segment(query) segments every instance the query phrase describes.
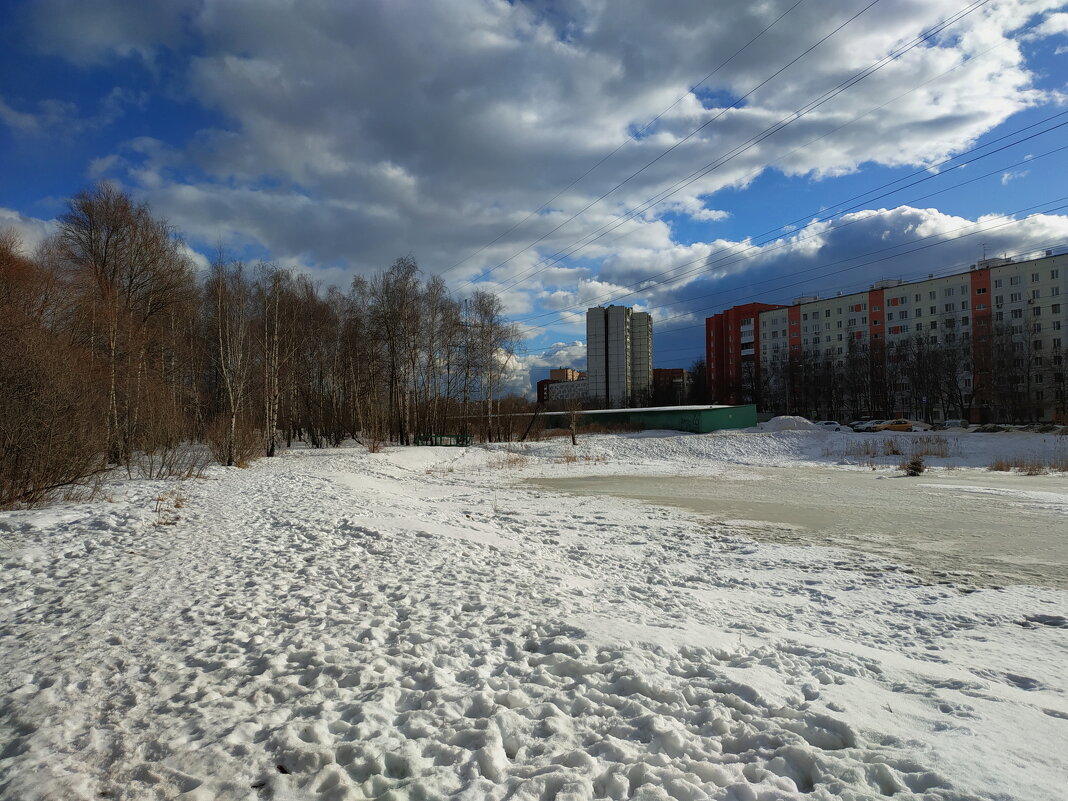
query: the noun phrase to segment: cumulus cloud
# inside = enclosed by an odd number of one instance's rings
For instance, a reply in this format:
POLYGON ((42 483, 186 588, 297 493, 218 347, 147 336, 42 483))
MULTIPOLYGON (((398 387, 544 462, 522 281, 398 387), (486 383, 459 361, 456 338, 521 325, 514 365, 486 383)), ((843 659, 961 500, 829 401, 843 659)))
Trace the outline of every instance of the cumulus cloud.
POLYGON ((556 342, 537 353, 524 354, 514 357, 510 377, 510 386, 517 394, 533 397, 537 382, 547 377, 551 369, 569 367, 580 370, 586 370, 586 341, 574 341, 572 342, 556 342))
POLYGON ((56 224, 54 220, 45 220, 27 216, 15 210, 0 207, 0 230, 13 229, 20 238, 25 254, 32 254, 48 236, 54 232, 56 224))

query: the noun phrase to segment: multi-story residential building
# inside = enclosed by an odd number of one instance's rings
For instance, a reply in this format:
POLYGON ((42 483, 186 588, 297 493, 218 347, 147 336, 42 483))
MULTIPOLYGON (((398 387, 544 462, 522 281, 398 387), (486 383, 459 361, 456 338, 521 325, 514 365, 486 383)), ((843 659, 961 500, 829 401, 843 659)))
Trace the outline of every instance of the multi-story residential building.
POLYGON ((683 368, 653 368, 653 392, 652 403, 657 406, 680 405, 687 402, 690 386, 690 374, 683 368))
POLYGON ((576 401, 583 403, 587 400, 588 390, 588 382, 586 378, 569 381, 550 382, 545 388, 544 397, 545 402, 563 402, 576 401))
POLYGON ((551 369, 549 377, 551 380, 559 382, 571 382, 579 380, 586 377, 585 372, 577 370, 573 368, 566 367, 551 369))
POLYGON ((755 391, 759 384, 759 372, 760 366, 758 351, 760 344, 761 330, 756 324, 758 314, 784 307, 763 303, 751 303, 732 308, 706 319, 706 364, 709 392, 718 403, 731 404, 754 403, 756 399, 755 391))
POLYGON ((799 297, 787 308, 748 303, 706 320, 706 357, 713 400, 727 403, 752 401, 769 411, 833 417, 869 414, 935 420, 966 415, 973 420, 1063 420, 1065 415, 1065 331, 1068 309, 1060 300, 1068 291, 1068 255, 1049 255, 1033 260, 986 259, 965 272, 908 282, 894 280, 877 282, 869 290, 826 298, 799 297), (753 320, 752 333, 743 321, 753 320))
POLYGON ((630 307, 613 306, 590 308, 587 312, 587 366, 588 400, 605 408, 617 408, 645 403, 652 389, 652 326, 650 314, 633 311, 630 307))

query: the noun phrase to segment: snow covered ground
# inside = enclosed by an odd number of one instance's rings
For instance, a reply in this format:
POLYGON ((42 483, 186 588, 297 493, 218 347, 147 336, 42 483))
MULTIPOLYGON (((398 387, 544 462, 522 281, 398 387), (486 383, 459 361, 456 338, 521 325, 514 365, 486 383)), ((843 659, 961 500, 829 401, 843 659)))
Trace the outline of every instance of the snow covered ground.
MULTIPOLYGON (((787 431, 604 436, 487 448, 297 451, 187 483, 116 482, 107 501, 0 514, 0 798, 7 799, 580 799, 1050 799, 1064 799, 1068 777, 1068 592, 1025 584, 973 591, 924 582, 881 556, 750 539, 744 527, 624 499, 550 494, 519 482, 539 476, 683 476, 764 481, 763 468, 890 471, 901 457, 849 457, 861 435, 787 431)), ((1068 436, 1013 434, 957 434, 940 468, 915 480, 937 483, 985 468, 994 457, 1054 458, 1068 447, 1068 436)), ((1042 478, 1045 496, 1068 496, 1068 477, 1042 478)), ((1043 497, 1050 510, 1068 525, 1065 499, 1043 497)), ((1005 504, 1005 493, 973 492, 975 503, 1005 504)), ((1021 475, 1017 494, 1035 491, 1021 475)))

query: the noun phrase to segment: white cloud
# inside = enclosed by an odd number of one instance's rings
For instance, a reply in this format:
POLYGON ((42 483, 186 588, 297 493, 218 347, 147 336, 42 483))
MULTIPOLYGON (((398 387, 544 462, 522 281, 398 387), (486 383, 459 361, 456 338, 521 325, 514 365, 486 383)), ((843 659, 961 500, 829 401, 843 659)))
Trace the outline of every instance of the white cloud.
POLYGON ((9 228, 15 230, 22 242, 25 254, 32 254, 48 236, 54 232, 56 225, 56 220, 45 220, 26 216, 14 210, 0 207, 0 230, 9 228))
POLYGON ((1036 28, 1034 32, 1036 36, 1047 36, 1068 34, 1068 13, 1062 12, 1050 13, 1036 28))
POLYGON ((1007 171, 1002 173, 1000 180, 1001 184, 1005 185, 1014 180, 1023 178, 1030 174, 1030 170, 1021 170, 1017 171, 1007 171))

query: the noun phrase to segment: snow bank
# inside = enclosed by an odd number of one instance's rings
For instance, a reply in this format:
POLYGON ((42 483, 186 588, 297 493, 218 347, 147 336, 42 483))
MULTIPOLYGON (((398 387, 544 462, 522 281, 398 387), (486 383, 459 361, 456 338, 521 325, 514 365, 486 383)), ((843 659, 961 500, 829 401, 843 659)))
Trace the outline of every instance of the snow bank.
POLYGON ((796 416, 779 416, 757 426, 757 430, 771 432, 794 431, 804 431, 821 430, 819 426, 804 418, 796 416))

